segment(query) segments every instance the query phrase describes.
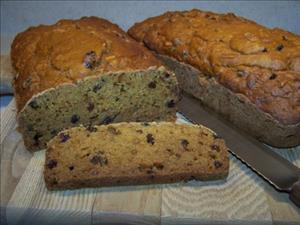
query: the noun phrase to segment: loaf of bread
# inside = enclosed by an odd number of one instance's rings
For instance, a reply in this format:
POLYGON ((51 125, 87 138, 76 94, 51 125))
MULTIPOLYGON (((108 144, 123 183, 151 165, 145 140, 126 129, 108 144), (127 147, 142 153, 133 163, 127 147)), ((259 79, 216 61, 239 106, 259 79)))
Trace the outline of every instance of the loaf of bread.
POLYGON ((300 144, 300 36, 277 28, 270 29, 248 20, 231 14, 218 14, 194 9, 190 11, 176 12, 168 12, 162 15, 147 19, 140 23, 135 24, 128 32, 131 36, 156 52, 166 65, 176 73, 180 87, 186 92, 198 98, 204 103, 227 118, 233 123, 264 142, 277 147, 290 147, 300 144))
POLYGON ((116 25, 102 19, 94 17, 87 17, 77 20, 62 20, 53 25, 33 27, 17 35, 13 42, 11 52, 12 63, 17 73, 14 83, 15 94, 18 114, 19 129, 23 135, 26 147, 30 150, 38 150, 46 147, 46 142, 63 129, 81 124, 87 125, 104 124, 122 121, 147 121, 174 120, 179 93, 176 76, 166 70, 151 52, 131 38, 116 25))
POLYGON ((226 178, 229 166, 228 153, 224 140, 219 138, 217 135, 207 128, 198 125, 178 124, 170 122, 135 123, 137 122, 127 123, 123 122, 106 125, 86 127, 75 127, 62 131, 48 143, 44 172, 44 176, 47 188, 51 190, 62 189, 69 189, 89 187, 95 187, 159 183, 166 183, 192 180, 190 179, 203 180, 209 180, 226 178))

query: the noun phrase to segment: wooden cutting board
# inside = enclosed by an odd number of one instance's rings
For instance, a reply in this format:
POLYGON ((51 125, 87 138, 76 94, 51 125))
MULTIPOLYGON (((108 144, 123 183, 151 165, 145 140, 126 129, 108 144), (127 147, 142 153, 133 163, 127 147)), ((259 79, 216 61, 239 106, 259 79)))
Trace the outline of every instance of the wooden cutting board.
MULTIPOLYGON (((26 151, 20 134, 16 130, 15 111, 15 104, 13 100, 1 116, 1 169, 1 200, 6 200, 7 205, 5 213, 8 224, 44 224, 46 220, 48 224, 171 224, 285 224, 299 224, 300 218, 300 211, 288 201, 287 196, 276 192, 266 183, 238 160, 230 156, 230 172, 227 181, 177 183, 176 184, 105 188, 84 189, 71 191, 63 191, 49 192, 45 187, 43 176, 44 150, 32 155, 26 151)), ((284 151, 283 155, 299 166, 300 162, 300 148, 284 151)), ((181 118, 178 114, 178 122, 186 122, 181 118)), ((2 206, 6 203, 2 201, 2 206)))
MULTIPOLYGON (((105 188, 83 189, 78 190, 49 192, 45 187, 43 176, 44 150, 31 155, 25 148, 21 136, 17 131, 15 102, 13 100, 1 115, 1 224, 18 224, 22 225, 49 224, 148 224, 261 224, 300 224, 300 210, 290 203, 286 194, 276 192, 273 188, 233 156, 230 156, 230 171, 227 181, 199 182, 193 181, 186 183, 178 183, 174 184, 105 188)), ((300 167, 300 146, 287 150, 275 150, 300 167)), ((178 122, 188 123, 181 117, 178 113, 178 122)))

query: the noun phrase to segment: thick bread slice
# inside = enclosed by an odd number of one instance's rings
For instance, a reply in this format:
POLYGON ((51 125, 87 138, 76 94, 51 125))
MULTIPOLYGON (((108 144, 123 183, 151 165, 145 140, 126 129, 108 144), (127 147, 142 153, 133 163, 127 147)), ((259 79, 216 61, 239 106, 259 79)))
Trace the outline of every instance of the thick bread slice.
POLYGON ((169 122, 151 123, 137 123, 120 123, 84 128, 86 127, 77 127, 62 131, 48 143, 44 173, 45 181, 48 189, 52 190, 59 189, 71 189, 76 188, 142 184, 163 183, 186 181, 191 179, 202 180, 209 180, 225 178, 228 174, 229 164, 227 148, 223 139, 220 139, 217 135, 207 128, 202 126, 182 124, 177 124, 169 122))
POLYGON ((18 119, 20 131, 23 135, 24 142, 29 150, 38 150, 46 147, 46 143, 61 130, 70 127, 77 126, 81 124, 87 125, 108 124, 113 122, 132 121, 174 121, 176 116, 176 109, 175 105, 179 99, 179 90, 176 79, 174 74, 170 73, 162 67, 138 71, 109 73, 87 78, 74 84, 65 84, 44 92, 31 99, 20 113, 18 119))

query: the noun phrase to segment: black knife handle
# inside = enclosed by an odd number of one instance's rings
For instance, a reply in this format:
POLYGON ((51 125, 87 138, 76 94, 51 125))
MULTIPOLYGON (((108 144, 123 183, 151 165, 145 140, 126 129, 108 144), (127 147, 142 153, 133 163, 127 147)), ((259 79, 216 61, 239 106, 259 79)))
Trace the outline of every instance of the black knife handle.
POLYGON ((290 192, 289 197, 292 202, 300 208, 300 180, 299 180, 295 183, 294 183, 290 192))

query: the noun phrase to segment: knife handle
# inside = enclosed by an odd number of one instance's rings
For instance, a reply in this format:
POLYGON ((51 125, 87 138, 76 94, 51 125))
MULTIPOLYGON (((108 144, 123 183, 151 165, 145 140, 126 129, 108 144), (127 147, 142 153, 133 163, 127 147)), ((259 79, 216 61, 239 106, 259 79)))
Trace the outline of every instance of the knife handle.
POLYGON ((300 180, 299 180, 295 183, 294 183, 290 192, 289 197, 292 202, 300 208, 300 180))

